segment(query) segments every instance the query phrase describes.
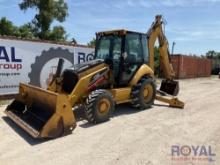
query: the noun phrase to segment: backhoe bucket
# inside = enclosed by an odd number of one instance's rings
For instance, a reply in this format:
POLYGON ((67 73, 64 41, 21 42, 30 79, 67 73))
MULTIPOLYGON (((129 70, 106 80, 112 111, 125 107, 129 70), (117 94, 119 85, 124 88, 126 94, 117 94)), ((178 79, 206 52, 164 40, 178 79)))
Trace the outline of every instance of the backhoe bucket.
POLYGON ((70 104, 68 101, 68 96, 59 94, 33 86, 24 84, 20 84, 19 93, 15 100, 6 108, 5 112, 9 118, 10 118, 18 125, 33 137, 36 138, 53 138, 68 134, 70 134, 76 125, 76 121, 70 104))
POLYGON ((177 96, 179 92, 179 83, 178 81, 170 80, 162 80, 160 88, 160 91, 165 92, 165 93, 170 95, 177 96))

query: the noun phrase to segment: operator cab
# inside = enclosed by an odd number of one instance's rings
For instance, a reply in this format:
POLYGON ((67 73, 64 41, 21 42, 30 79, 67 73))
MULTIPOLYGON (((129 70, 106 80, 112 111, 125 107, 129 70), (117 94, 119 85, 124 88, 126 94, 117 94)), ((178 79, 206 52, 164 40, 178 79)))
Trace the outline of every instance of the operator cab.
POLYGON ((110 65, 110 67, 113 71, 113 73, 115 81, 115 85, 118 86, 126 86, 130 81, 132 79, 136 72, 143 63, 148 64, 149 60, 147 41, 147 35, 142 33, 135 32, 124 30, 113 30, 115 31, 111 31, 101 32, 96 34, 96 42, 95 59, 104 59, 106 63, 110 65))

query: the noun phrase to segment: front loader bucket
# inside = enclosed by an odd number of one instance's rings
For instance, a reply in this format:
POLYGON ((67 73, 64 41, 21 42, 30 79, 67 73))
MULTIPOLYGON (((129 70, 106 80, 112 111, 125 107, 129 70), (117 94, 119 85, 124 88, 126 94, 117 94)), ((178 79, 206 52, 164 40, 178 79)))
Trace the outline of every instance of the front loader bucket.
POLYGON ((33 86, 24 84, 20 84, 19 93, 15 100, 6 108, 5 112, 9 118, 10 118, 18 125, 33 137, 36 138, 53 138, 68 134, 70 134, 76 125, 76 121, 70 104, 68 101, 68 96, 59 94, 33 86))
POLYGON ((170 80, 162 80, 160 88, 160 91, 165 92, 165 93, 170 95, 177 96, 179 92, 179 83, 178 81, 170 80))

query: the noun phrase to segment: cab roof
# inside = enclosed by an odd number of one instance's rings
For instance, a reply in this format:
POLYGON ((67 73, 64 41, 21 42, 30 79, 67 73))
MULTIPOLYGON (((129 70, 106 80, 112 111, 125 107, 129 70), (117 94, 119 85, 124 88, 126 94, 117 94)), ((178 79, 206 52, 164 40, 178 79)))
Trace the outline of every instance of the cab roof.
POLYGON ((115 29, 117 30, 104 31, 95 33, 98 35, 109 35, 113 34, 118 35, 124 35, 128 33, 142 34, 147 35, 145 33, 137 32, 124 29, 115 29))

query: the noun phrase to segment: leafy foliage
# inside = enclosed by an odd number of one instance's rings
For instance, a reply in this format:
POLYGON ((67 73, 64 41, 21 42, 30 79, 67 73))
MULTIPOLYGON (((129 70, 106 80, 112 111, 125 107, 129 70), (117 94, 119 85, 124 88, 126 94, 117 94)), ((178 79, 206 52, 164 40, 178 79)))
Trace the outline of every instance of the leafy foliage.
POLYGON ((29 39, 35 38, 34 33, 34 29, 31 24, 27 23, 27 24, 22 25, 24 26, 19 27, 19 37, 24 38, 31 38, 29 39))
POLYGON ((11 21, 7 20, 7 18, 6 17, 2 17, 0 20, 0 35, 14 36, 24 38, 34 38, 33 31, 32 32, 32 27, 28 24, 26 24, 22 26, 18 27, 14 25, 11 21))
POLYGON ((86 44, 89 46, 95 47, 96 43, 96 39, 94 38, 88 43, 86 44))
POLYGON ((215 59, 219 58, 220 60, 220 52, 217 52, 213 50, 211 50, 206 53, 206 57, 210 59, 215 59))
POLYGON ((34 35, 40 38, 41 39, 48 39, 63 40, 66 38, 66 33, 63 27, 59 26, 53 28, 52 32, 50 31, 50 27, 53 21, 56 20, 60 22, 66 21, 65 20, 66 16, 67 18, 68 12, 67 14, 68 8, 67 3, 62 0, 23 0, 19 5, 21 10, 27 11, 30 7, 32 9, 36 9, 37 13, 32 21, 32 24, 35 28, 34 35), (56 35, 55 32, 59 32, 56 35))
POLYGON ((68 11, 67 3, 62 0, 23 0, 19 5, 21 10, 25 11, 30 8, 35 9, 36 9, 37 13, 31 23, 27 23, 19 27, 16 26, 10 21, 5 17, 0 18, 0 35, 15 36, 21 38, 30 38, 28 39, 38 38, 46 40, 62 41, 66 41, 67 39, 67 35, 65 29, 61 26, 56 26, 51 29, 50 31, 50 27, 53 21, 56 20, 60 22, 63 22, 67 16, 67 9, 68 11))
POLYGON ((6 17, 2 17, 0 20, 0 28, 1 26, 0 30, 0 34, 3 35, 12 35, 10 36, 16 35, 17 27, 15 27, 11 21, 7 20, 7 19, 6 17))
POLYGON ((49 37, 49 39, 55 41, 66 41, 67 39, 67 37, 65 29, 61 26, 56 26, 52 28, 54 29, 50 32, 49 37))

